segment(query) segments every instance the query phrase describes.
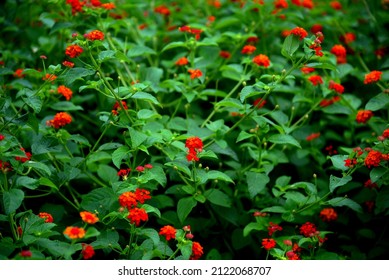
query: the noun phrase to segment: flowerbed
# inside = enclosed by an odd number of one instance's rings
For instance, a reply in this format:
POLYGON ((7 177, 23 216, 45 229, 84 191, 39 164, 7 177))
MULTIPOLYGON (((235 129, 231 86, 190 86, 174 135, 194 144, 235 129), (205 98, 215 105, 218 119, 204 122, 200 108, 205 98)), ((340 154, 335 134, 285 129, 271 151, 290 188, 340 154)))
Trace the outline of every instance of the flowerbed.
POLYGON ((388 84, 389 72, 388 1, 260 1, 145 1, 118 1, 109 3, 96 0, 7 2, 2 5, 0 90, 0 259, 350 259, 380 259, 388 257, 389 169, 388 84))

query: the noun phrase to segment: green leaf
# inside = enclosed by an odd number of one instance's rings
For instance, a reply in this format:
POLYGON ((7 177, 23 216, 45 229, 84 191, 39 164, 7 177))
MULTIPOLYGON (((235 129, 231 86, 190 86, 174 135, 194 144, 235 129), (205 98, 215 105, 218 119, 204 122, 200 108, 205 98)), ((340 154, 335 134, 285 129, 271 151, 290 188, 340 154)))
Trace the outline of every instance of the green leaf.
POLYGON ((177 215, 179 220, 183 225, 185 220, 192 210, 197 204, 197 201, 192 197, 185 197, 187 198, 182 198, 178 201, 177 208, 177 215))
POLYGON ((127 56, 131 58, 131 57, 144 56, 148 54, 156 54, 156 52, 152 49, 146 46, 141 46, 137 45, 133 47, 127 52, 127 56))
POLYGON ((16 179, 16 187, 25 187, 32 190, 36 189, 39 185, 39 181, 36 179, 26 176, 21 176, 16 179))
POLYGON ((98 167, 97 172, 98 176, 104 181, 110 183, 116 182, 119 180, 119 176, 117 176, 117 170, 112 167, 108 165, 102 164, 101 163, 98 167))
POLYGON ((232 183, 234 183, 234 182, 229 176, 222 172, 214 170, 212 170, 207 173, 208 180, 220 180, 232 183))
POLYGON ((270 181, 270 179, 266 174, 253 172, 246 172, 246 180, 251 200, 252 199, 258 194, 262 192, 266 188, 266 184, 270 181))
POLYGON ((224 207, 230 207, 232 206, 232 202, 229 196, 227 195, 223 192, 217 189, 209 189, 204 192, 204 196, 208 199, 207 200, 216 205, 218 205, 224 207))
POLYGON ((327 205, 328 204, 335 207, 340 206, 346 206, 359 213, 361 213, 363 212, 362 208, 359 204, 352 200, 348 198, 341 197, 337 197, 327 201, 327 205))
POLYGON ((51 172, 47 165, 44 164, 39 162, 35 162, 30 160, 24 163, 24 166, 29 167, 33 168, 31 169, 36 169, 45 173, 45 175, 50 176, 51 174, 51 172))
POLYGON ((71 136, 67 139, 70 140, 71 140, 79 144, 90 147, 91 145, 86 137, 83 136, 79 134, 72 134, 74 135, 69 135, 71 136))
POLYGON ((331 192, 334 192, 335 189, 346 184, 352 180, 352 177, 349 175, 345 177, 340 178, 332 175, 330 177, 329 188, 331 192))
POLYGON ((381 109, 384 108, 388 107, 389 103, 389 95, 386 93, 380 93, 372 98, 368 101, 365 107, 366 110, 376 111, 381 109))
POLYGON ((389 170, 385 168, 379 167, 375 168, 373 168, 370 172, 370 178, 372 183, 374 183, 378 181, 381 177, 387 173, 389 173, 389 170))
POLYGON ((24 199, 24 193, 22 190, 18 189, 11 189, 11 190, 3 192, 3 199, 4 211, 6 215, 8 215, 16 211, 21 205, 24 199))
POLYGON ((187 48, 186 43, 182 42, 172 42, 170 43, 163 48, 161 52, 163 52, 167 50, 180 47, 184 47, 187 48))
POLYGON ((122 146, 118 148, 112 153, 112 161, 115 166, 119 169, 120 169, 121 163, 124 158, 129 154, 130 150, 127 146, 122 146))
POLYGON ((152 110, 146 109, 142 109, 137 112, 137 117, 140 119, 150 119, 161 118, 161 115, 152 110))
POLYGON ((47 186, 56 190, 58 190, 57 184, 56 186, 50 179, 43 177, 42 176, 39 180, 39 184, 45 186, 47 186))
POLYGON ((218 102, 215 104, 215 108, 226 107, 241 109, 245 108, 244 107, 244 105, 238 100, 233 98, 229 98, 218 102))
POLYGON ((81 208, 85 209, 86 211, 93 212, 98 211, 100 215, 104 216, 110 211, 112 210, 114 203, 118 204, 118 197, 111 188, 99 188, 93 190, 86 194, 82 196, 81 208))
POLYGON ((255 86, 245 86, 241 91, 239 96, 242 103, 243 102, 244 102, 246 98, 261 94, 262 92, 258 90, 255 86))
POLYGON ((288 211, 283 207, 281 206, 270 206, 272 207, 268 207, 261 210, 261 212, 265 212, 278 213, 284 213, 288 211))
POLYGON ((103 231, 97 236, 96 241, 92 242, 90 245, 94 247, 96 249, 104 249, 112 247, 113 248, 120 248, 120 246, 118 242, 119 240, 119 235, 117 231, 113 230, 106 230, 108 231, 103 231))
POLYGON ((34 110, 35 113, 39 113, 41 111, 43 103, 42 99, 38 96, 31 96, 27 97, 23 96, 22 98, 25 103, 34 110))
POLYGON ((334 167, 337 169, 344 171, 348 170, 348 167, 345 166, 345 161, 348 157, 348 155, 333 155, 335 156, 331 156, 331 158, 330 158, 334 167))
POLYGON ((299 48, 300 40, 297 36, 290 34, 292 35, 287 36, 284 41, 281 52, 282 55, 290 59, 297 50, 299 48))
POLYGON ((284 134, 275 134, 277 135, 273 135, 268 138, 268 141, 277 144, 288 144, 301 148, 300 144, 299 143, 293 136, 284 134))
POLYGON ((250 138, 254 136, 254 134, 250 134, 242 130, 239 134, 237 138, 236 143, 237 143, 246 139, 250 138))
POLYGON ((57 102, 51 105, 50 108, 54 110, 61 111, 71 111, 84 110, 83 107, 75 105, 71 102, 67 101, 60 101, 62 102, 57 102))
POLYGON ((329 63, 323 62, 315 62, 304 65, 307 67, 310 67, 318 69, 328 69, 334 71, 338 71, 337 67, 339 67, 339 65, 337 66, 334 65, 329 63))
POLYGON ((87 239, 93 237, 95 237, 101 234, 100 233, 95 227, 89 227, 86 232, 85 235, 85 237, 83 238, 87 239))
POLYGON ((267 225, 263 224, 265 223, 252 222, 248 224, 247 224, 243 230, 243 236, 248 236, 250 232, 254 230, 258 231, 262 231, 267 229, 267 225))
POLYGON ((93 75, 95 74, 95 70, 91 69, 87 69, 79 67, 69 69, 66 73, 63 78, 66 85, 70 85, 76 81, 77 79, 81 79, 82 81, 82 78, 88 76, 93 75))
POLYGON ((143 208, 146 212, 147 213, 154 213, 159 217, 157 218, 161 218, 161 214, 158 208, 155 207, 147 204, 143 204, 141 208, 143 208))
POLYGON ((143 133, 132 128, 129 128, 129 132, 130 134, 132 147, 133 149, 138 147, 147 139, 147 135, 143 133))
POLYGON ((40 238, 42 239, 37 240, 35 244, 36 246, 41 247, 48 250, 50 254, 52 254, 55 258, 62 257, 66 259, 70 260, 72 255, 78 250, 80 250, 81 245, 79 244, 70 244, 66 242, 63 242, 56 240, 53 241, 45 238, 40 238))
POLYGON ((154 244, 154 246, 157 246, 160 241, 160 238, 158 233, 155 229, 149 228, 144 228, 139 231, 139 234, 142 235, 146 236, 152 240, 154 244))
POLYGON ((172 162, 168 162, 164 164, 167 166, 172 167, 178 171, 180 171, 189 176, 189 177, 191 176, 191 172, 187 165, 182 162, 176 161, 172 162))
POLYGON ((180 251, 184 260, 189 260, 190 257, 192 253, 192 242, 187 242, 189 243, 185 243, 182 245, 180 245, 180 251))
POLYGON ((149 101, 153 103, 153 104, 160 105, 159 101, 152 95, 148 93, 144 92, 137 92, 130 97, 130 98, 142 100, 149 101))
POLYGON ((104 50, 106 51, 101 51, 98 55, 97 61, 101 63, 105 61, 116 57, 116 51, 112 50, 104 50))

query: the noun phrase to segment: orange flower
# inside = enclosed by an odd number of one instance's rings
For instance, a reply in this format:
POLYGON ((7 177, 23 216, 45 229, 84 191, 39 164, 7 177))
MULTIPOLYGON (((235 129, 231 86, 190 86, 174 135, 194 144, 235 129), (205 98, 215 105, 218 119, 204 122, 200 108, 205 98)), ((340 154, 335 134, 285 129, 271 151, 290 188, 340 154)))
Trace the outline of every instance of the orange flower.
POLYGON ((57 76, 56 75, 47 73, 42 79, 43 80, 47 80, 52 82, 56 80, 57 78, 57 76))
POLYGON ((330 81, 329 84, 329 89, 332 90, 336 91, 337 93, 342 94, 344 91, 344 87, 340 84, 333 82, 335 81, 330 81))
POLYGON ((322 209, 319 215, 321 219, 325 222, 329 222, 334 221, 336 220, 338 216, 336 212, 333 208, 325 208, 323 209, 322 209))
POLYGON ((84 35, 85 38, 91 41, 98 40, 102 41, 103 39, 104 41, 104 33, 102 31, 98 30, 94 30, 84 35))
POLYGON ((259 66, 264 66, 266 68, 270 66, 270 61, 268 57, 269 56, 267 56, 263 54, 259 54, 259 55, 254 57, 252 61, 259 66))
POLYGON ((203 75, 201 71, 202 70, 196 69, 189 69, 188 71, 190 74, 190 78, 193 79, 201 77, 203 75))
POLYGON ((336 56, 339 57, 346 56, 346 50, 344 46, 337 44, 338 45, 334 45, 331 49, 330 52, 336 56))
MULTIPOLYGON (((119 110, 123 109, 120 107, 120 103, 119 103, 116 101, 111 112, 112 112, 113 116, 114 114, 115 116, 119 114, 119 110)), ((121 102, 123 106, 124 109, 127 110, 128 110, 128 107, 126 101, 122 100, 121 102)))
POLYGON ((135 207, 137 204, 137 196, 132 192, 123 192, 119 197, 119 202, 121 206, 126 207, 129 209, 135 207))
POLYGON ((83 51, 83 50, 80 46, 76 45, 70 45, 66 48, 65 53, 66 55, 72 58, 78 57, 83 51))
POLYGON ((23 78, 26 76, 21 73, 25 70, 20 68, 18 70, 17 68, 13 74, 14 77, 19 78, 23 78))
POLYGON ((73 68, 74 67, 74 63, 73 62, 65 61, 67 60, 63 61, 62 65, 66 66, 64 67, 73 68))
POLYGON ((359 123, 366 123, 372 116, 373 118, 373 112, 369 110, 359 110, 357 113, 356 117, 356 121, 359 123))
POLYGON ((356 40, 356 35, 353 33, 350 32, 346 33, 344 35, 340 36, 340 40, 346 44, 349 44, 356 40))
POLYGON ((340 2, 338 1, 332 1, 331 0, 330 5, 334 10, 341 10, 342 8, 342 6, 340 2))
POLYGON ((111 2, 107 3, 105 3, 100 6, 106 10, 111 10, 116 8, 115 4, 111 2))
POLYGON ((72 118, 68 113, 64 112, 60 112, 55 115, 53 120, 49 120, 46 124, 49 126, 52 126, 57 129, 71 123, 72 122, 72 118))
POLYGON ((192 242, 192 253, 190 257, 191 260, 198 260, 203 254, 203 248, 200 244, 199 242, 192 242))
POLYGON ((188 64, 188 59, 186 57, 182 57, 178 59, 175 63, 175 65, 179 66, 183 66, 188 64))
POLYGON ((135 196, 137 201, 142 204, 147 200, 151 199, 150 192, 148 190, 137 188, 135 192, 135 196))
POLYGON ((130 221, 131 223, 137 225, 135 226, 139 226, 140 222, 143 221, 147 221, 148 219, 148 215, 144 209, 138 208, 133 208, 129 210, 129 213, 127 217, 130 221))
POLYGON ((284 9, 288 7, 288 2, 287 4, 286 0, 275 0, 273 4, 276 10, 277 9, 284 9))
POLYGON ((306 137, 307 142, 308 141, 311 141, 319 137, 320 137, 320 132, 316 133, 313 133, 306 137))
POLYGON ((83 6, 84 6, 86 2, 84 1, 80 2, 79 0, 66 0, 66 3, 70 5, 71 5, 72 9, 72 13, 73 15, 78 12, 82 12, 83 6))
POLYGON ((304 29, 300 27, 296 27, 294 28, 289 32, 292 34, 296 36, 301 40, 307 36, 308 36, 308 32, 304 29))
POLYGON ((85 230, 82 228, 70 226, 66 228, 63 233, 65 235, 69 238, 72 239, 83 238, 85 235, 85 230))
POLYGON ((256 47, 251 45, 246 45, 242 48, 241 53, 244 54, 249 54, 249 55, 253 53, 254 51, 255 53, 256 47))
POLYGON ((377 82, 381 79, 382 72, 381 71, 377 71, 375 70, 365 75, 364 84, 369 84, 377 82))
POLYGON ((41 212, 37 215, 41 218, 45 220, 45 223, 53 223, 54 220, 53 219, 52 215, 48 213, 44 212, 41 212))
POLYGON ((258 108, 261 108, 265 106, 267 102, 267 101, 261 98, 257 98, 253 103, 253 107, 254 106, 258 108))
POLYGON ((315 86, 317 86, 319 84, 323 84, 323 80, 322 80, 321 76, 317 75, 312 75, 314 76, 311 76, 307 79, 315 86))
POLYGON ((83 257, 83 259, 91 259, 95 254, 95 252, 93 246, 89 245, 84 243, 83 245, 82 243, 82 249, 81 253, 83 257))
POLYGON ((65 97, 66 100, 70 100, 72 96, 73 93, 71 89, 63 85, 62 85, 57 88, 57 92, 65 97))
POLYGON ((176 229, 173 227, 169 225, 165 225, 167 226, 162 227, 159 232, 159 236, 160 235, 166 236, 165 237, 168 242, 170 239, 174 239, 176 234, 176 229))
POLYGON ((369 168, 374 167, 378 167, 382 159, 382 153, 378 151, 372 150, 370 150, 364 161, 365 166, 366 166, 369 168))
POLYGON ((99 219, 96 215, 96 214, 86 211, 83 211, 79 213, 81 214, 80 215, 83 221, 89 224, 94 224, 99 221, 99 219))
POLYGON ((170 11, 168 7, 164 5, 160 5, 154 8, 154 12, 158 13, 165 16, 169 16, 171 12, 170 11))

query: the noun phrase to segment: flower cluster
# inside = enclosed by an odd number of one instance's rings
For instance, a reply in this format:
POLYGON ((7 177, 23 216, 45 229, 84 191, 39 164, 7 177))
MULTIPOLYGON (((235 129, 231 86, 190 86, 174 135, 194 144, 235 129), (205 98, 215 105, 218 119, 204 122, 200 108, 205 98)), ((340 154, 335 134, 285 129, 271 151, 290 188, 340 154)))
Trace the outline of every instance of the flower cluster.
POLYGON ((300 229, 300 233, 305 237, 311 237, 317 235, 318 233, 316 226, 312 223, 311 222, 307 222, 301 226, 300 229))
POLYGON ((166 240, 169 241, 170 239, 174 239, 176 235, 177 230, 172 226, 168 225, 166 225, 161 228, 159 232, 159 235, 165 236, 166 240))
POLYGON ((188 69, 188 73, 190 74, 190 78, 193 79, 201 77, 203 75, 201 70, 197 69, 188 69))
POLYGON ((293 28, 290 32, 290 34, 292 34, 297 37, 301 40, 308 36, 308 32, 304 29, 300 27, 297 27, 293 28))
POLYGON ((268 68, 270 65, 270 61, 269 57, 263 54, 258 54, 260 55, 255 56, 252 61, 254 61, 252 62, 259 66, 264 66, 262 67, 268 68))
POLYGON ((198 137, 190 137, 186 139, 185 147, 189 149, 188 150, 187 160, 190 161, 199 161, 199 158, 197 157, 197 153, 202 151, 203 147, 203 143, 201 139, 198 137))
POLYGON ((317 75, 313 75, 309 77, 308 80, 315 86, 317 86, 319 84, 323 84, 323 80, 321 76, 317 75))
POLYGON ((334 45, 331 49, 330 52, 336 56, 338 65, 339 64, 342 64, 347 62, 346 58, 346 54, 347 52, 345 47, 339 44, 336 44, 338 45, 334 45))
POLYGON ((325 222, 329 222, 337 220, 337 218, 338 216, 336 211, 332 208, 325 208, 323 209, 322 209, 319 215, 321 219, 325 222))
POLYGON ((41 212, 37 215, 41 218, 44 219, 45 223, 53 223, 54 221, 54 220, 51 214, 50 214, 46 212, 41 212))
POLYGON ((126 110, 128 110, 128 107, 126 101, 122 100, 121 101, 122 107, 121 108, 120 103, 116 101, 111 111, 113 115, 117 116, 122 108, 123 107, 126 110))
POLYGON ((377 71, 375 70, 365 75, 364 82, 364 84, 369 84, 377 82, 381 79, 382 73, 381 71, 377 71))
POLYGON ((80 212, 80 215, 83 221, 88 224, 94 224, 99 221, 99 219, 96 214, 95 214, 87 211, 84 211, 80 212))
POLYGON ((344 92, 344 88, 341 84, 337 83, 335 83, 335 82, 331 80, 329 84, 329 89, 332 90, 336 91, 337 93, 342 94, 344 92))
POLYGON ((49 126, 51 126, 57 129, 58 129, 72 122, 72 118, 68 113, 64 112, 59 112, 61 113, 57 113, 52 120, 49 120, 45 123, 49 126))
POLYGON ((367 155, 364 161, 365 166, 366 166, 369 168, 373 167, 377 167, 379 166, 381 161, 383 157, 381 156, 383 156, 381 152, 375 150, 371 150, 367 155))
POLYGON ((94 30, 84 35, 85 38, 91 41, 100 40, 100 41, 104 40, 104 33, 102 31, 98 30, 94 30))
POLYGON ((93 247, 94 246, 92 246, 88 244, 83 243, 82 245, 82 249, 81 253, 83 257, 83 259, 90 259, 95 255, 95 251, 93 247))
POLYGON ((249 54, 249 55, 255 52, 256 48, 255 46, 250 45, 246 45, 242 48, 241 53, 244 54, 249 54))
POLYGON ((151 199, 150 193, 148 190, 137 188, 134 193, 130 191, 122 193, 119 197, 119 202, 122 207, 126 207, 127 208, 129 212, 127 217, 130 221, 131 223, 137 225, 135 226, 139 226, 140 222, 143 221, 147 221, 148 219, 148 215, 144 209, 138 207, 138 203, 143 204, 146 200, 151 199))
POLYGON ((67 226, 63 233, 69 238, 72 239, 79 239, 84 237, 86 232, 85 233, 85 229, 79 227, 73 226, 67 226))
POLYGON ((65 50, 65 54, 71 58, 74 58, 80 56, 83 52, 83 48, 77 45, 68 45, 65 50))
POLYGON ((192 253, 190 257, 191 260, 198 260, 203 254, 203 248, 200 244, 199 242, 194 242, 196 241, 192 242, 192 253))
POLYGON ((195 35, 195 39, 198 40, 200 39, 200 35, 203 31, 202 29, 194 28, 192 28, 189 26, 184 25, 186 26, 178 27, 179 31, 189 33, 195 35))
POLYGON ((359 110, 357 113, 356 117, 356 121, 359 123, 363 123, 364 124, 374 116, 373 112, 369 110, 359 110))
POLYGON ((58 94, 60 94, 64 96, 66 100, 70 100, 72 96, 73 93, 71 89, 63 85, 60 85, 57 89, 58 94))
POLYGON ((276 243, 274 239, 270 238, 266 238, 262 239, 262 245, 265 250, 269 250, 275 247, 276 245, 276 243))
POLYGON ((24 148, 20 148, 21 151, 24 152, 25 156, 21 157, 22 156, 17 156, 16 155, 15 160, 19 161, 23 163, 30 160, 32 156, 33 155, 29 152, 25 152, 25 149, 24 148))
POLYGON ((283 229, 282 227, 277 224, 276 224, 272 222, 270 222, 268 228, 268 232, 269 236, 272 236, 274 232, 278 231, 282 231, 283 229))

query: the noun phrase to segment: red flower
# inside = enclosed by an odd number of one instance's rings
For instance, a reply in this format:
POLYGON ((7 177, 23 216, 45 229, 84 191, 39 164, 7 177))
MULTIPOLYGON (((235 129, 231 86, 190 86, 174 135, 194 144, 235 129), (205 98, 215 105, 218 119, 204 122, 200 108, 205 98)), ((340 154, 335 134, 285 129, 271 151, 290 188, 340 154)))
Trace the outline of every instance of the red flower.
POLYGON ((173 227, 169 225, 165 225, 167 226, 162 227, 159 232, 159 236, 160 235, 166 236, 165 237, 168 242, 170 239, 174 239, 176 234, 176 229, 173 227))
POLYGON ((364 183, 364 187, 371 189, 378 188, 378 185, 376 183, 372 183, 371 179, 369 179, 364 183))
POLYGON ((325 151, 329 154, 327 155, 333 155, 338 154, 338 151, 335 149, 334 148, 332 145, 329 145, 325 147, 325 151))
POLYGON ((259 40, 260 39, 256 36, 252 36, 248 38, 247 37, 246 43, 251 44, 256 44, 259 40))
POLYGON ((120 169, 117 174, 120 178, 121 176, 123 180, 127 180, 127 177, 128 175, 131 171, 131 169, 129 168, 125 169, 120 169))
POLYGON ((141 172, 142 172, 146 169, 142 166, 137 166, 136 169, 136 171, 141 172))
POLYGON ((137 226, 139 226, 140 222, 143 221, 147 221, 148 219, 148 215, 144 209, 138 208, 137 207, 129 210, 129 213, 127 217, 130 221, 130 223, 134 224, 137 226))
POLYGON ((313 133, 307 136, 306 139, 307 141, 311 141, 319 137, 320 137, 320 132, 316 133, 313 133))
POLYGON ((346 56, 346 51, 345 47, 342 46, 342 45, 336 44, 338 45, 334 45, 331 49, 330 52, 336 56, 346 56))
POLYGON ((342 6, 340 2, 338 1, 331 1, 330 4, 331 7, 336 10, 341 10, 342 8, 342 6))
POLYGON ((289 32, 292 34, 296 36, 301 40, 307 36, 308 36, 308 32, 304 29, 300 27, 296 27, 294 28, 289 32))
POLYGON ((12 168, 8 162, 3 162, 5 161, 0 160, 0 170, 4 173, 8 173, 6 172, 12 171, 12 168))
POLYGON ((61 85, 57 88, 57 92, 65 97, 66 100, 70 100, 72 96, 73 93, 71 89, 63 85, 61 85))
POLYGON ((5 136, 1 134, 0 135, 0 141, 4 140, 5 138, 5 136))
POLYGON ((313 0, 302 0, 302 6, 308 9, 313 9, 314 5, 312 1, 313 0))
POLYGON ((197 136, 193 136, 186 139, 185 147, 189 149, 190 150, 198 150, 196 151, 201 152, 203 148, 203 144, 202 140, 198 137, 197 136))
POLYGON ((264 249, 269 250, 275 247, 276 245, 276 243, 274 239, 271 239, 265 238, 263 239, 262 240, 262 247, 263 245, 264 249))
POLYGON ((344 166, 351 168, 352 168, 357 165, 357 160, 354 158, 350 159, 350 158, 343 161, 345 162, 344 166))
POLYGON ((369 84, 377 82, 381 79, 382 72, 381 71, 377 71, 375 70, 365 75, 364 84, 369 84))
POLYGON ((288 259, 289 260, 300 260, 300 258, 298 254, 293 251, 288 251, 287 253, 286 251, 286 256, 288 259))
POLYGON ((315 68, 309 67, 303 67, 300 69, 303 74, 308 74, 315 71, 315 68))
POLYGON ((308 237, 309 237, 313 236, 317 234, 317 230, 316 227, 313 223, 307 222, 300 227, 300 232, 303 236, 308 237))
POLYGON ((119 204, 124 207, 126 207, 129 209, 133 208, 133 207, 137 206, 137 197, 135 194, 135 193, 128 191, 130 192, 125 192, 120 195, 119 198, 119 204))
POLYGON ((188 64, 189 62, 187 58, 186 57, 182 57, 178 59, 175 63, 175 65, 179 66, 183 66, 188 64))
POLYGON ((276 10, 277 9, 283 9, 288 7, 288 2, 287 4, 286 0, 275 0, 273 4, 276 10))
POLYGON ((83 257, 83 259, 91 259, 95 254, 95 252, 93 246, 86 244, 83 243, 82 245, 82 249, 81 253, 83 257))
POLYGON ((260 55, 254 57, 252 61, 259 66, 264 66, 266 68, 270 66, 270 61, 268 57, 268 56, 262 54, 258 54, 260 55))
POLYGON ((359 110, 357 113, 356 117, 356 121, 359 123, 366 123, 372 116, 373 118, 373 112, 369 110, 359 110))
POLYGON ((72 9, 72 13, 73 15, 78 12, 82 12, 83 6, 84 6, 86 2, 84 1, 80 2, 79 0, 66 0, 66 3, 70 5, 71 5, 72 9))
POLYGON ((322 209, 319 215, 321 219, 325 222, 329 222, 334 221, 336 220, 338 216, 336 212, 333 208, 325 208, 323 209, 322 209))
POLYGON ((389 138, 389 129, 388 129, 384 130, 384 132, 382 133, 382 137, 386 139, 387 138, 389 138))
POLYGON ((71 123, 72 122, 72 118, 68 113, 64 112, 60 112, 55 115, 53 120, 49 120, 46 124, 49 126, 52 126, 57 129, 71 123))
POLYGON ((74 67, 74 63, 73 62, 65 61, 67 60, 63 61, 62 65, 66 66, 64 67, 73 68, 74 67))
POLYGON ((32 257, 32 252, 29 250, 24 250, 22 251, 18 254, 22 257, 28 258, 32 257))
POLYGON ((277 224, 273 223, 274 222, 269 222, 268 230, 269 236, 273 235, 274 232, 278 231, 282 231, 283 229, 282 227, 277 224))
POLYGON ((54 220, 51 214, 45 212, 41 212, 37 215, 41 218, 45 220, 45 223, 53 223, 54 220))
POLYGON ((42 79, 43 80, 47 80, 52 82, 56 80, 57 78, 57 76, 56 75, 47 73, 42 79))
POLYGON ((200 244, 199 242, 192 242, 192 253, 190 257, 191 260, 198 260, 203 254, 203 248, 200 244))
POLYGON ((64 235, 68 236, 68 238, 72 239, 83 238, 85 235, 85 230, 82 228, 70 226, 66 228, 63 233, 64 233, 64 235))
POLYGON ((318 32, 323 32, 323 28, 321 24, 315 24, 311 27, 311 31, 314 35, 315 34, 318 32))
POLYGON ((335 81, 330 81, 329 84, 329 89, 332 90, 336 91, 337 93, 342 94, 344 91, 344 87, 340 84, 333 82, 335 81))
POLYGON ((171 12, 170 11, 168 7, 164 5, 160 5, 154 8, 154 12, 158 13, 165 16, 169 16, 171 12))
MULTIPOLYGON (((119 103, 116 101, 113 107, 111 113, 112 111, 112 114, 116 116, 117 115, 119 114, 119 110, 121 110, 122 109, 119 103)), ((128 110, 128 107, 126 101, 122 100, 121 101, 122 105, 125 110, 128 110)))
POLYGON ((255 53, 256 47, 251 45, 246 45, 242 48, 241 53, 244 54, 249 54, 249 55, 253 53, 254 51, 255 53))
POLYGON ((333 98, 329 99, 324 99, 320 102, 320 106, 322 107, 326 107, 331 105, 340 100, 340 96, 334 96, 333 98))
POLYGON ((378 167, 382 159, 382 153, 378 151, 372 150, 371 150, 366 157, 364 161, 365 166, 366 166, 369 168, 374 167, 378 167))
POLYGON ((29 161, 31 159, 32 155, 30 152, 25 152, 25 149, 24 148, 20 148, 20 150, 24 152, 25 156, 24 157, 16 156, 15 159, 16 160, 21 162, 24 163, 27 161, 29 161))
POLYGON ((317 75, 312 75, 314 76, 311 76, 307 79, 315 86, 317 86, 319 84, 323 84, 323 80, 322 80, 321 76, 317 75))
POLYGON ((104 41, 104 33, 102 31, 98 30, 94 30, 84 35, 85 38, 91 41, 98 40, 102 41, 103 39, 104 41))
POLYGON ((66 55, 72 58, 73 58, 77 57, 82 54, 83 50, 80 46, 76 45, 70 45, 66 48, 65 53, 66 55))
POLYGON ((25 76, 25 75, 21 73, 25 70, 20 68, 18 70, 17 68, 13 74, 14 77, 19 78, 24 78, 25 76))
POLYGON ((148 190, 137 188, 135 192, 135 194, 136 200, 143 204, 146 201, 144 200, 148 200, 151 199, 150 192, 148 190))
POLYGON ((267 101, 261 98, 256 99, 253 103, 253 107, 254 106, 258 108, 260 108, 264 107, 267 102, 267 101))
POLYGON ((90 224, 94 224, 99 221, 99 218, 95 215, 97 214, 95 214, 87 211, 84 211, 80 212, 80 215, 83 221, 86 223, 90 224))
POLYGON ((356 40, 356 35, 354 33, 348 32, 349 33, 345 33, 345 34, 340 36, 340 40, 344 43, 348 45, 349 44, 356 40))
POLYGON ((188 71, 190 74, 190 78, 193 79, 201 77, 203 75, 201 71, 202 70, 196 69, 189 69, 188 71))
POLYGON ((146 164, 145 166, 144 164, 144 168, 148 169, 152 169, 154 167, 150 164, 146 164))
POLYGON ((231 57, 231 53, 227 51, 223 51, 223 50, 219 52, 219 56, 223 58, 228 59, 231 57))

